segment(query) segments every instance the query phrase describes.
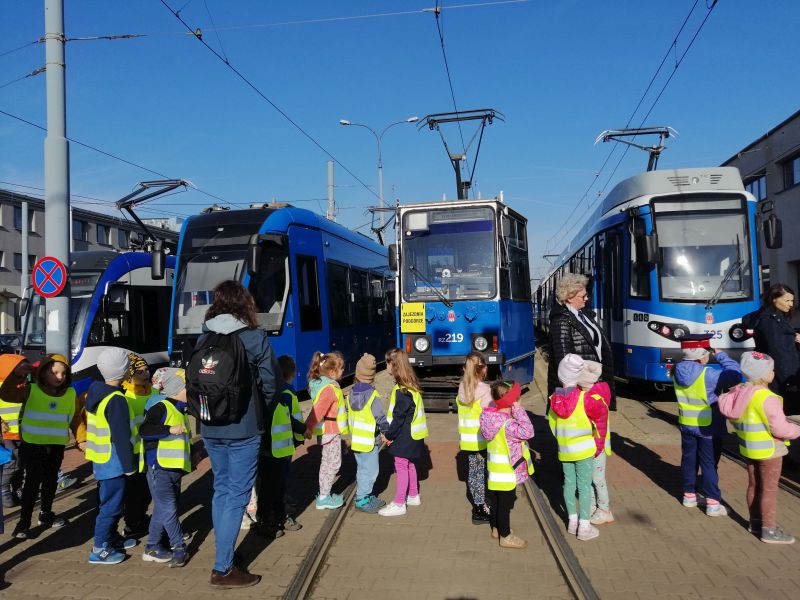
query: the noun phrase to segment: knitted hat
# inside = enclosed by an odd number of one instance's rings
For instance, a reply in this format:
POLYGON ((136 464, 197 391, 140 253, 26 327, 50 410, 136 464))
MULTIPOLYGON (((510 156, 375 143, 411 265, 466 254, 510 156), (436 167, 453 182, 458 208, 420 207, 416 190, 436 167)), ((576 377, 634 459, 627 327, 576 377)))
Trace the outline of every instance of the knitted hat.
POLYGON ((138 355, 134 353, 129 353, 129 360, 130 362, 128 375, 128 379, 132 379, 136 372, 143 370, 147 370, 149 366, 145 359, 138 355))
POLYGON ((774 368, 774 361, 769 355, 759 352, 744 352, 741 357, 740 362, 741 370, 744 375, 749 381, 762 379, 768 372, 774 368))
POLYGON ((129 353, 121 348, 108 347, 99 354, 97 360, 97 366, 100 373, 104 380, 109 381, 122 380, 127 376, 130 364, 129 353))
POLYGON ((170 368, 166 367, 161 367, 154 372, 151 379, 151 382, 154 390, 158 391, 160 394, 163 384, 163 376, 165 372, 170 368))
POLYGON ((572 387, 576 385, 584 366, 585 362, 581 357, 575 354, 567 354, 561 361, 558 366, 558 377, 561 383, 565 387, 572 387))
POLYGON ((163 395, 169 398, 173 398, 185 389, 185 369, 168 368, 164 368, 161 375, 161 381, 160 390, 163 395))
POLYGON ((498 408, 509 408, 518 400, 521 394, 521 388, 519 384, 515 382, 513 385, 506 383, 505 385, 509 387, 508 391, 499 399, 494 400, 494 405, 498 408))
POLYGON ((584 389, 592 388, 590 387, 599 380, 602 373, 602 367, 601 363, 595 361, 585 360, 583 368, 581 371, 577 381, 578 386, 584 389))
POLYGON ((355 371, 356 378, 361 382, 370 384, 374 381, 376 370, 376 360, 373 355, 366 353, 358 360, 355 371))

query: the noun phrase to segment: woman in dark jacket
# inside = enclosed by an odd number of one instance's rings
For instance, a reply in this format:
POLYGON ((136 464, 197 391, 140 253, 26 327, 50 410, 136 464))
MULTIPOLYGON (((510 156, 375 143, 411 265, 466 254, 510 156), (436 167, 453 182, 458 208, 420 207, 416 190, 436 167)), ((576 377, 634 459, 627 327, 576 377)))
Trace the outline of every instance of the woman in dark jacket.
POLYGON ((609 385, 611 392, 610 410, 616 410, 616 402, 613 358, 610 344, 602 329, 596 322, 594 313, 585 309, 588 296, 587 288, 588 278, 578 274, 567 273, 559 279, 556 290, 556 301, 550 312, 549 323, 550 346, 551 350, 548 365, 548 397, 560 385, 557 374, 558 364, 568 354, 575 354, 586 360, 602 363, 601 380, 609 385))
POLYGON ((796 333, 791 324, 793 313, 795 295, 793 290, 785 285, 778 283, 771 286, 764 296, 761 308, 750 326, 754 331, 756 349, 765 353, 774 359, 775 367, 775 377, 770 387, 774 392, 783 396, 786 414, 796 414, 799 409, 798 402, 798 370, 800 370, 800 356, 796 344, 800 343, 800 334, 796 333))

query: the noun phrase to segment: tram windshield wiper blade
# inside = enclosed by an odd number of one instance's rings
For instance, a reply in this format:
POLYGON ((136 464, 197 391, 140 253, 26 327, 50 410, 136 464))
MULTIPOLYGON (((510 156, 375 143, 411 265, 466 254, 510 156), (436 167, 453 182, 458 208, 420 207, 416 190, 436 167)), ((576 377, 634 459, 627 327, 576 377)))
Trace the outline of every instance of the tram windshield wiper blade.
POLYGON ((447 299, 441 291, 435 288, 433 283, 420 273, 414 264, 409 265, 409 270, 415 274, 415 276, 419 277, 422 281, 428 285, 430 290, 434 292, 446 306, 451 307, 453 306, 452 302, 447 299))
POLYGON ((706 304, 705 309, 710 310, 718 302, 721 297, 724 287, 732 277, 737 270, 741 270, 743 263, 742 258, 737 258, 737 259, 728 270, 716 291, 706 304))

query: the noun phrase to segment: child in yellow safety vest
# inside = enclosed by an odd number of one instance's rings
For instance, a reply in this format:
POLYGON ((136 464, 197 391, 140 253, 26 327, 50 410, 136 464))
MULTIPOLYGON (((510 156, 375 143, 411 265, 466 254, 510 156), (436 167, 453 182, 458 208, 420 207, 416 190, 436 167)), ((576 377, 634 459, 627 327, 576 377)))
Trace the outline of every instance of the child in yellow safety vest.
POLYGON ((29 376, 33 370, 33 366, 28 359, 21 355, 13 354, 0 355, 0 421, 2 429, 2 445, 10 454, 9 461, 2 466, 2 476, 0 476, 0 494, 2 498, 2 507, 11 508, 19 504, 19 498, 18 494, 23 480, 23 472, 18 457, 21 440, 19 431, 20 427, 20 418, 24 402, 28 396, 30 387, 29 376))
POLYGON ((192 470, 190 438, 191 434, 187 411, 184 369, 167 368, 161 373, 160 390, 164 398, 149 408, 140 427, 140 433, 143 444, 143 453, 140 457, 140 468, 145 472, 154 507, 150 521, 147 540, 142 557, 145 562, 168 563, 168 567, 183 567, 188 559, 184 536, 178 516, 178 503, 180 496, 182 476, 192 470), (169 544, 169 550, 162 547, 162 540, 165 534, 169 544))
POLYGON ((472 523, 477 525, 491 522, 486 501, 486 450, 487 442, 480 433, 480 414, 492 401, 490 386, 485 382, 488 372, 488 366, 482 353, 473 350, 466 357, 463 368, 463 378, 459 385, 455 404, 458 412, 459 448, 463 456, 466 455, 468 468, 467 475, 467 496, 472 505, 472 523))
POLYGON ((750 520, 749 532, 759 536, 762 542, 774 544, 792 544, 796 539, 777 525, 776 518, 778 484, 780 478, 783 458, 787 453, 788 440, 798 439, 800 435, 800 426, 788 421, 783 411, 783 398, 769 389, 768 385, 773 381, 775 376, 773 358, 760 352, 744 352, 740 360, 741 370, 747 381, 720 395, 718 400, 720 412, 731 421, 739 439, 739 451, 746 461, 748 474, 747 502, 750 520))
POLYGON ((376 513, 387 503, 373 495, 373 488, 379 472, 380 434, 384 434, 388 431, 389 425, 379 394, 373 386, 376 372, 376 358, 370 354, 364 354, 356 364, 354 385, 347 397, 348 416, 352 439, 351 446, 357 464, 355 505, 356 509, 368 513, 376 513))
POLYGON ((256 515, 257 519, 256 533, 270 539, 281 537, 285 531, 297 531, 303 527, 294 518, 287 515, 285 496, 295 448, 304 442, 305 425, 303 421, 298 399, 292 385, 296 375, 296 364, 292 357, 283 354, 278 360, 282 380, 279 386, 279 392, 266 411, 266 423, 265 432, 262 436, 259 454, 256 485, 257 507, 256 515))
POLYGON ((127 477, 138 471, 138 465, 133 462, 132 426, 133 414, 124 395, 124 390, 121 385, 128 372, 129 364, 128 353, 120 348, 108 347, 98 355, 97 366, 104 381, 94 381, 88 389, 86 402, 87 432, 86 458, 93 463, 93 472, 98 484, 99 507, 95 525, 93 547, 88 560, 93 564, 117 564, 125 559, 124 550, 134 547, 138 541, 133 538, 123 538, 118 531, 118 525, 123 513, 123 504, 127 477))
POLYGON ((338 381, 344 375, 344 358, 340 352, 335 351, 325 354, 318 352, 313 354, 308 376, 309 393, 312 399, 312 409, 305 422, 305 439, 309 439, 316 434, 322 447, 322 454, 319 475, 319 492, 314 506, 319 510, 340 508, 344 503, 341 494, 332 494, 331 489, 342 462, 342 435, 346 435, 348 431, 346 407, 344 397, 338 381))
POLYGON ((591 493, 594 458, 603 452, 605 444, 605 426, 609 414, 603 399, 596 399, 577 386, 585 364, 585 360, 575 354, 567 354, 558 365, 558 377, 563 387, 556 389, 550 399, 549 423, 558 445, 558 458, 562 465, 564 477, 563 491, 566 510, 568 517, 567 532, 583 542, 599 537, 599 531, 591 522, 591 493), (603 427, 603 436, 594 434, 603 427), (578 496, 578 506, 576 506, 576 491, 578 496))
POLYGON ((512 549, 522 549, 528 546, 527 541, 514 534, 510 526, 510 513, 515 503, 517 485, 525 482, 534 470, 528 442, 534 435, 533 426, 527 413, 520 403, 521 389, 518 383, 509 383, 497 380, 491 387, 493 402, 480 414, 480 428, 482 436, 488 441, 487 451, 488 480, 487 484, 490 513, 491 537, 499 540, 500 547, 512 549))

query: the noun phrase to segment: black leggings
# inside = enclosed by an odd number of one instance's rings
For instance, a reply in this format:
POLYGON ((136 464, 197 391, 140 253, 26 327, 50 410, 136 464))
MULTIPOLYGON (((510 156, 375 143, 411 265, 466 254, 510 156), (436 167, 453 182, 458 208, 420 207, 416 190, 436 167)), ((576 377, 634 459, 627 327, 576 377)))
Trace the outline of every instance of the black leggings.
POLYGON ((516 489, 505 491, 487 490, 487 499, 490 506, 490 523, 491 527, 496 529, 501 537, 507 537, 511 533, 510 522, 510 513, 515 503, 516 497, 516 489))
POLYGON ((291 457, 276 458, 271 456, 259 456, 257 484, 257 513, 258 521, 266 526, 282 529, 286 520, 285 491, 291 463, 291 457))
POLYGON ((40 513, 52 513, 52 507, 57 487, 58 474, 64 455, 64 445, 41 445, 28 443, 23 441, 20 448, 20 460, 25 470, 25 479, 22 491, 21 508, 18 527, 22 529, 30 528, 34 506, 41 490, 41 500, 40 513))

